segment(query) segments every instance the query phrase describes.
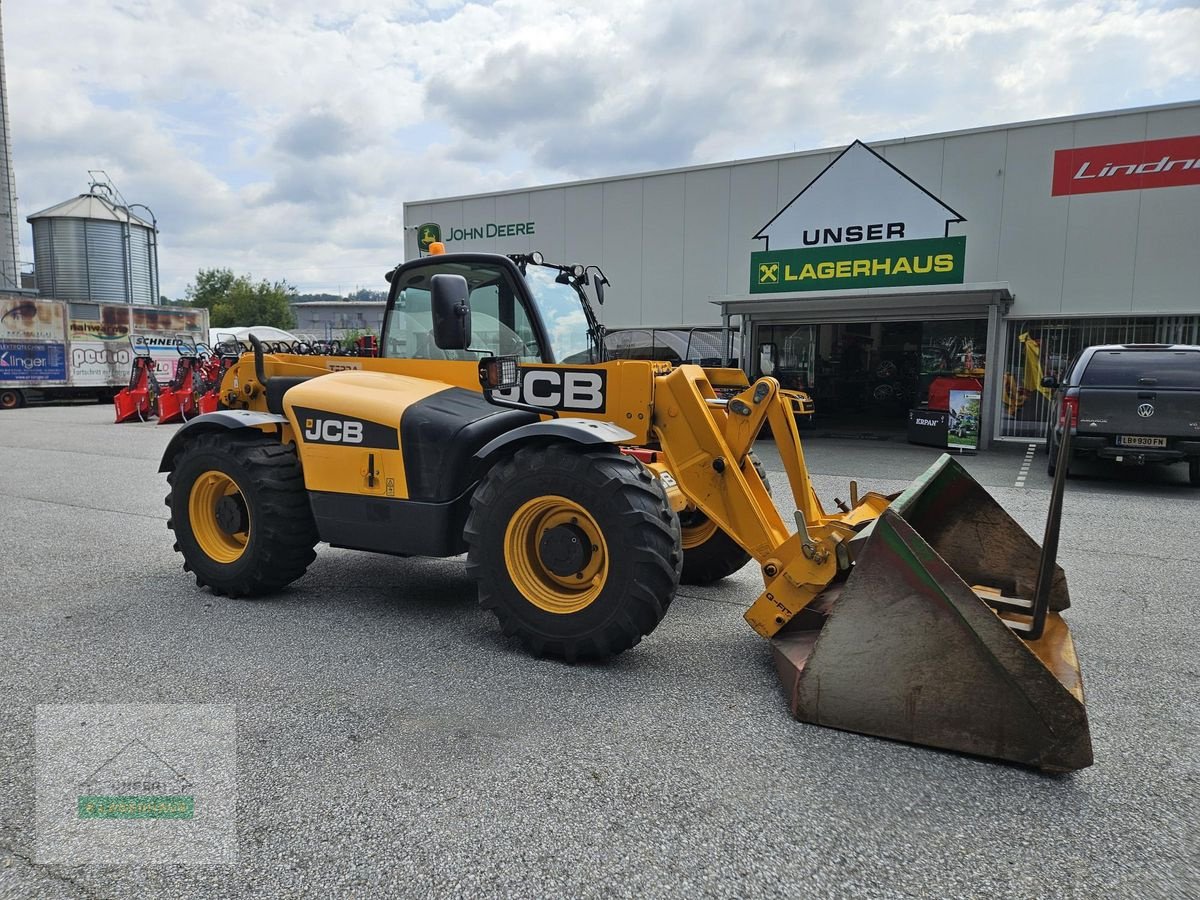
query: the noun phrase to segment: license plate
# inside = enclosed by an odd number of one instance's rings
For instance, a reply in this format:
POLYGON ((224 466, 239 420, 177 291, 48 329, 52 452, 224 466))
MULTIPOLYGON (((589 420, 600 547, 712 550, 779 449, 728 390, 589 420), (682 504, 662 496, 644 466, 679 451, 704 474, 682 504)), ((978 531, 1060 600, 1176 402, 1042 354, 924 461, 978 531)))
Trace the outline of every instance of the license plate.
POLYGON ((1117 441, 1121 446, 1132 447, 1145 447, 1154 448, 1167 446, 1167 439, 1163 437, 1131 436, 1120 436, 1117 441))

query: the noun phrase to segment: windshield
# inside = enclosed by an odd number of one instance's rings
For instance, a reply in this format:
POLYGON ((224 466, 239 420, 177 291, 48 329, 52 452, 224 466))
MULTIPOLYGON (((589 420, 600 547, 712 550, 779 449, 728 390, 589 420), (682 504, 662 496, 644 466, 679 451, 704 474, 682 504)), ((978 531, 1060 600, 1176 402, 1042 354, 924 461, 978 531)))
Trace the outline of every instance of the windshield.
POLYGON ((525 277, 545 327, 554 359, 559 362, 588 363, 594 362, 587 320, 581 297, 571 285, 556 282, 558 271, 546 266, 528 265, 525 277))

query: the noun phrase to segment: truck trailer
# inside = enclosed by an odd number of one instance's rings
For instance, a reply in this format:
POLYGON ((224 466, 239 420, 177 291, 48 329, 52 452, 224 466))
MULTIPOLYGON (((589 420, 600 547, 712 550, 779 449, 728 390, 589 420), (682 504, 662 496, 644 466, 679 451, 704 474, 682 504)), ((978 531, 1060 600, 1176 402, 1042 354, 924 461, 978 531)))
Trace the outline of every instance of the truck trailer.
POLYGON ((26 295, 0 295, 0 409, 12 409, 30 402, 64 399, 93 399, 106 403, 129 381, 133 358, 131 338, 148 347, 154 360, 156 377, 163 383, 172 379, 178 359, 177 338, 184 337, 204 343, 208 334, 208 310, 200 308, 163 307, 36 298, 26 295))

